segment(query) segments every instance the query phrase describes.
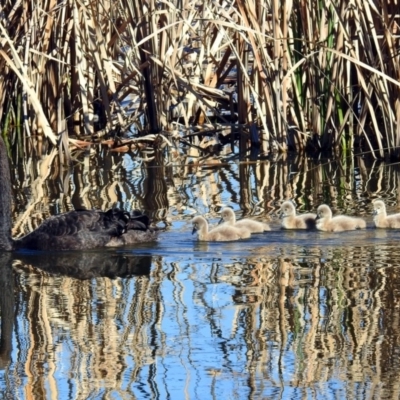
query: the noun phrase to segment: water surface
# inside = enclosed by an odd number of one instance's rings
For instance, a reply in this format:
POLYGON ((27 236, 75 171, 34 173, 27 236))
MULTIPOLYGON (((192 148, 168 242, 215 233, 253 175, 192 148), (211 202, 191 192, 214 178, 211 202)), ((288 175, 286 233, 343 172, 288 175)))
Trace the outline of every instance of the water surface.
POLYGON ((16 182, 15 235, 28 231, 49 214, 85 205, 106 208, 113 205, 146 209, 160 226, 167 227, 157 242, 128 248, 86 252, 47 253, 27 252, 0 255, 1 345, 0 392, 3 398, 18 399, 170 399, 311 399, 382 399, 399 397, 399 298, 400 231, 373 230, 370 200, 376 197, 384 197, 391 212, 396 211, 398 183, 396 167, 367 164, 358 159, 348 166, 305 162, 299 164, 266 162, 252 165, 231 164, 220 168, 189 168, 172 166, 138 172, 136 160, 125 154, 112 162, 89 158, 88 162, 97 165, 96 173, 77 167, 65 186, 70 190, 60 195, 60 188, 49 178, 41 180, 31 194, 26 192, 23 181, 16 182), (370 225, 366 230, 338 234, 280 230, 276 213, 282 200, 293 197, 301 211, 313 211, 322 201, 331 204, 335 211, 364 216, 370 225), (212 223, 217 223, 219 210, 226 205, 232 206, 239 216, 246 214, 270 223, 273 230, 239 242, 227 243, 200 243, 191 233, 190 218, 204 213, 212 223), (46 193, 47 201, 41 200, 34 190, 46 193), (114 170, 103 165, 119 165, 114 170))

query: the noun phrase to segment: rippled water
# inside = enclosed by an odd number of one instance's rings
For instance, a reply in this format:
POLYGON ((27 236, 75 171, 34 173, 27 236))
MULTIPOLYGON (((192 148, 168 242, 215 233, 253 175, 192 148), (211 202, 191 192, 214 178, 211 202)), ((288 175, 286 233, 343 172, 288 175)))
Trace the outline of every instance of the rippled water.
MULTIPOLYGON (((193 171, 181 180, 174 172, 152 188, 165 187, 165 200, 157 196, 150 209, 161 226, 168 226, 157 242, 136 247, 79 253, 47 253, 21 252, 13 255, 0 253, 1 348, 0 395, 10 399, 277 399, 398 399, 400 394, 399 367, 400 347, 399 287, 400 231, 373 230, 370 203, 371 197, 384 196, 393 212, 397 194, 397 172, 385 167, 383 171, 367 167, 366 180, 356 166, 354 175, 328 176, 332 185, 313 189, 314 181, 288 187, 278 169, 264 167, 271 177, 263 181, 255 169, 244 184, 238 177, 240 166, 214 170, 193 171), (294 197, 303 211, 314 210, 316 202, 329 202, 339 211, 365 215, 370 226, 367 230, 337 234, 280 230, 275 210, 283 198, 294 197), (274 230, 243 241, 230 243, 199 243, 191 233, 190 218, 197 213, 204 213, 216 224, 220 207, 227 204, 269 221, 274 230)), ((118 201, 138 206, 131 192, 143 190, 129 166, 125 161, 126 175, 122 180, 133 190, 115 190, 118 201)), ((71 202, 84 202, 86 194, 97 189, 88 183, 71 194, 71 202)), ((110 194, 110 187, 124 187, 119 176, 113 176, 99 189, 110 194)), ((50 194, 49 207, 57 203, 59 196, 50 194)))

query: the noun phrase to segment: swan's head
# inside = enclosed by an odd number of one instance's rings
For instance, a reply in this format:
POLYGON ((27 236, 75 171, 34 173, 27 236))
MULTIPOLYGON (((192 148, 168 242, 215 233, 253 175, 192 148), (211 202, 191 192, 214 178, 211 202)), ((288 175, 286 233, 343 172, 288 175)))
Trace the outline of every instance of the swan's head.
POLYGON ((221 211, 221 218, 219 222, 219 223, 226 222, 235 222, 236 218, 234 212, 231 208, 226 208, 221 211))
POLYGON ((286 201, 281 205, 280 212, 280 217, 281 219, 287 217, 296 215, 296 210, 295 206, 292 201, 286 201))
POLYGON ((332 216, 332 212, 329 206, 324 204, 322 205, 320 205, 317 210, 317 220, 320 219, 325 219, 323 218, 330 219, 332 216))
POLYGON ((373 213, 374 215, 385 214, 386 212, 386 208, 384 202, 381 200, 374 200, 373 203, 373 213))
POLYGON ((207 224, 206 220, 202 217, 200 216, 198 216, 192 219, 192 234, 193 234, 198 231, 200 231, 203 227, 207 225, 207 224))

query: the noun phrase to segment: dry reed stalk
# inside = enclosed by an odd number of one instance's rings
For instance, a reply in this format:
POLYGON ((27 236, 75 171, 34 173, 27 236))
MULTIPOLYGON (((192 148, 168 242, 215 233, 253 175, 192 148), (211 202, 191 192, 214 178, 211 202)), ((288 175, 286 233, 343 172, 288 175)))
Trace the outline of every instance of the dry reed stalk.
MULTIPOLYGON (((111 133, 134 124, 151 132, 173 129, 173 122, 183 122, 185 126, 211 122, 214 116, 225 122, 220 110, 238 107, 239 121, 248 129, 255 126, 260 128, 259 137, 263 151, 347 149, 355 142, 381 158, 387 150, 392 156, 400 153, 399 41, 398 0, 383 5, 376 0, 353 2, 351 8, 345 0, 328 1, 238 0, 231 4, 207 1, 200 4, 194 0, 139 4, 126 0, 96 2, 69 0, 60 5, 54 0, 46 2, 40 0, 35 4, 20 1, 0 5, 2 32, 0 62, 0 108, 3 124, 7 121, 17 124, 16 100, 21 93, 26 136, 43 128, 52 141, 63 135, 95 135, 95 113, 101 117, 103 133, 111 133), (238 104, 233 104, 232 90, 227 90, 228 75, 236 69, 238 104)), ((244 139, 241 150, 248 145, 244 139)))
MULTIPOLYGON (((45 116, 41 104, 37 98, 36 93, 32 88, 32 86, 27 75, 20 72, 20 70, 24 71, 21 60, 17 57, 14 58, 14 60, 18 60, 20 65, 17 67, 4 51, 0 49, 0 56, 2 56, 9 66, 14 72, 22 82, 27 93, 31 98, 32 105, 38 115, 38 123, 39 127, 48 138, 54 143, 56 142, 56 138, 54 134, 51 129, 46 117, 45 116)), ((13 55, 16 56, 16 54, 13 55)))
MULTIPOLYGON (((33 219, 32 216, 33 211, 40 205, 42 207, 47 206, 45 198, 46 196, 44 191, 46 188, 44 184, 48 178, 52 167, 54 159, 57 153, 55 148, 53 149, 50 154, 45 157, 38 163, 36 167, 38 170, 35 175, 37 179, 32 179, 29 186, 30 190, 32 190, 32 196, 23 213, 19 215, 14 223, 13 230, 13 236, 21 236, 37 228, 43 220, 47 218, 48 214, 43 212, 43 209, 35 215, 37 225, 32 226, 33 219)), ((25 183, 31 181, 28 179, 25 183)))

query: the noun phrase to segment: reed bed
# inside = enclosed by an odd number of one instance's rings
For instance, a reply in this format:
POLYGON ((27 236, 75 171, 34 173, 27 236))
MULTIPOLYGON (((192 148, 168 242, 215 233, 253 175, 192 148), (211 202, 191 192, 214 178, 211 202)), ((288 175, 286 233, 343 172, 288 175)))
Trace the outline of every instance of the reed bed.
POLYGON ((351 149, 371 152, 374 157, 400 157, 400 31, 399 0, 392 0, 382 3, 377 0, 348 2, 344 0, 320 1, 238 0, 231 2, 199 2, 192 0, 138 3, 126 0, 108 1, 44 1, 30 2, 5 0, 0 6, 0 123, 3 134, 13 132, 13 142, 19 137, 39 134, 67 149, 68 138, 96 138, 108 135, 113 137, 135 126, 134 133, 171 135, 180 142, 186 134, 218 125, 228 126, 241 151, 258 145, 264 153, 294 151, 346 150, 351 149))

